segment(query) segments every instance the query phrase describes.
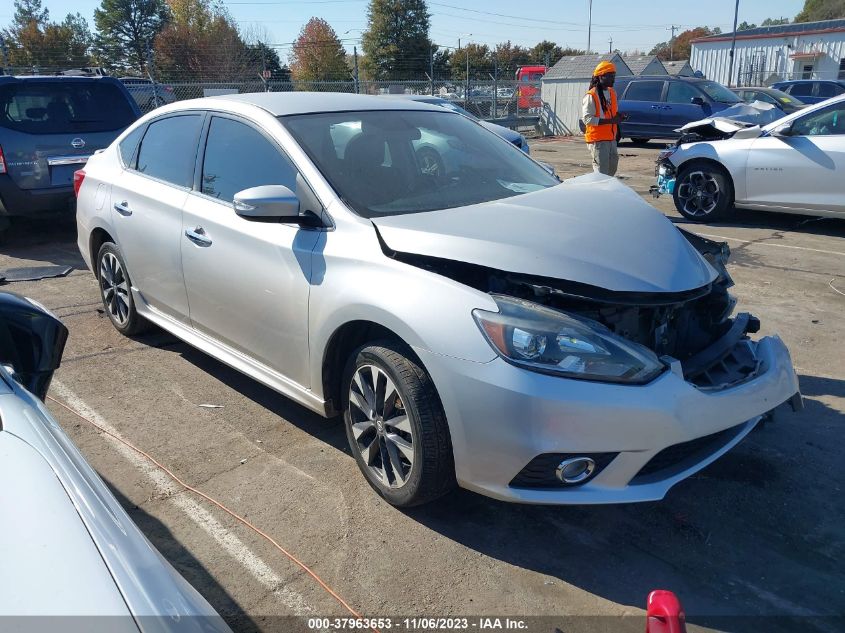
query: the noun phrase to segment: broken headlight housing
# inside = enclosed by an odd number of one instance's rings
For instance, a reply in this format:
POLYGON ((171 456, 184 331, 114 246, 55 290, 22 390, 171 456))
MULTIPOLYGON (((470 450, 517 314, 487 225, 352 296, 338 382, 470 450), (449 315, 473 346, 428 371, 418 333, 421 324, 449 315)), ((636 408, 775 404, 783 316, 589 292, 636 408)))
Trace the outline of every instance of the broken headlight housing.
POLYGON ((499 313, 476 309, 473 315, 482 332, 495 351, 508 362, 528 369, 572 378, 597 381, 641 384, 651 380, 662 372, 665 367, 651 350, 618 336, 599 323, 588 319, 565 313, 532 302, 494 293, 493 298, 499 308, 499 313))

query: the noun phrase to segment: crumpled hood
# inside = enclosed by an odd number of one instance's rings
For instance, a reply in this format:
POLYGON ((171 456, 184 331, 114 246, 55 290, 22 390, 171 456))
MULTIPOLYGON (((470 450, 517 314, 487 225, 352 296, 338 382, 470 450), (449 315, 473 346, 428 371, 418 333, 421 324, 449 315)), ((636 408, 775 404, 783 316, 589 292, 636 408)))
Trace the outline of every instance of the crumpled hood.
POLYGON ((384 217, 372 219, 387 247, 394 251, 470 263, 508 272, 542 276, 581 283, 619 292, 676 293, 700 288, 716 279, 717 273, 690 244, 665 216, 642 200, 635 192, 615 179, 597 174, 589 174, 564 181, 558 186, 493 202, 437 211, 384 217))

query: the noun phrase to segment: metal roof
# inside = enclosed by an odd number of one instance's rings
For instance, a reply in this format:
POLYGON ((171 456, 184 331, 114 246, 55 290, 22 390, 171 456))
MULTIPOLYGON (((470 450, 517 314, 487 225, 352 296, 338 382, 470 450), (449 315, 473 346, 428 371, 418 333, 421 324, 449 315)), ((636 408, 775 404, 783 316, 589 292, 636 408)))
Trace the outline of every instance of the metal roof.
MULTIPOLYGON (((754 28, 736 32, 737 39, 759 38, 768 36, 775 37, 797 35, 807 32, 834 31, 845 31, 845 19, 835 19, 822 21, 786 24, 754 28)), ((733 32, 697 38, 692 42, 705 42, 731 39, 733 32)))
POLYGON ((258 106, 276 116, 324 112, 335 112, 365 110, 432 110, 442 111, 442 108, 407 99, 388 99, 378 96, 331 92, 259 92, 251 93, 210 97, 202 100, 207 101, 219 100, 232 101, 258 106))
POLYGON ((678 60, 674 61, 668 61, 662 62, 667 72, 671 75, 677 75, 686 69, 688 69, 691 74, 693 71, 692 67, 689 64, 689 60, 678 60))
POLYGON ((656 55, 643 55, 641 56, 623 56, 623 60, 634 75, 640 75, 653 61, 657 60, 659 61, 656 55))
POLYGON ((553 66, 548 70, 543 79, 589 79, 598 63, 602 61, 612 61, 617 67, 617 75, 629 75, 633 74, 621 56, 617 53, 600 55, 596 54, 563 57, 553 66))

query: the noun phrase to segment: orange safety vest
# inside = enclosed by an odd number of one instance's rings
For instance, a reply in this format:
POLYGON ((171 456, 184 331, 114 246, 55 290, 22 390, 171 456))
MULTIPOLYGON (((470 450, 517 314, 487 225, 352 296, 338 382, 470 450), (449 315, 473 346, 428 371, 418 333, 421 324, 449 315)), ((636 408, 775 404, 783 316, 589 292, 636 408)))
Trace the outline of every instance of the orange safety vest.
MULTIPOLYGON (((585 132, 585 141, 588 143, 594 143, 600 141, 611 141, 616 140, 617 132, 617 125, 597 125, 587 124, 585 132)), ((601 118, 611 118, 617 114, 617 102, 615 90, 609 87, 610 102, 607 104, 608 108, 603 111, 603 116, 596 114, 601 118)), ((602 112, 600 101, 596 87, 588 91, 588 94, 592 95, 595 105, 595 109, 597 113, 602 112)))

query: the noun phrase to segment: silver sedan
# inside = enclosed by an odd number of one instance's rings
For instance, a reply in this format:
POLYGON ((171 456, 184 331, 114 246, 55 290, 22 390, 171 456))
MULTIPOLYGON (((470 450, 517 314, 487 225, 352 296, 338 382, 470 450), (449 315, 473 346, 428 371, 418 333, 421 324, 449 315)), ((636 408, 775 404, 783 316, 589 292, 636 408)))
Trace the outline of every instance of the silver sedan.
POLYGON ((801 401, 787 349, 778 337, 751 338, 760 322, 746 313, 733 317, 726 247, 683 232, 618 180, 593 174, 561 183, 522 151, 463 116, 424 103, 342 94, 262 93, 179 102, 148 114, 77 174, 79 249, 99 282, 104 305, 113 325, 128 336, 153 323, 321 415, 343 415, 350 446, 365 479, 390 503, 406 507, 435 499, 457 485, 501 499, 530 503, 610 503, 661 499, 674 484, 718 458, 747 435, 765 413, 785 401, 801 401), (428 170, 414 149, 421 139, 435 137, 449 153, 437 171, 428 170))

